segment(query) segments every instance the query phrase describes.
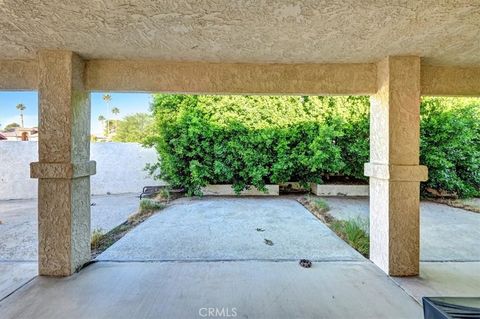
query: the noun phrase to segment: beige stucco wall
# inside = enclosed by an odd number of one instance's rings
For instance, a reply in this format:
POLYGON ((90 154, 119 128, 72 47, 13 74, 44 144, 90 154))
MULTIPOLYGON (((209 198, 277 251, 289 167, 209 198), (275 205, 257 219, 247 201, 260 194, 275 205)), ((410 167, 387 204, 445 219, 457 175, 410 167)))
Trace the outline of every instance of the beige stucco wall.
MULTIPOLYGON (((154 180, 143 170, 146 164, 156 162, 157 155, 154 149, 144 148, 135 143, 115 143, 92 143, 90 147, 92 160, 96 161, 97 165, 96 174, 91 177, 91 193, 97 195, 127 193, 139 193, 145 185, 163 185, 164 182, 154 180)), ((0 186, 0 200, 21 199, 37 198, 38 184, 37 180, 30 178, 30 163, 38 161, 38 142, 0 141, 0 186)))

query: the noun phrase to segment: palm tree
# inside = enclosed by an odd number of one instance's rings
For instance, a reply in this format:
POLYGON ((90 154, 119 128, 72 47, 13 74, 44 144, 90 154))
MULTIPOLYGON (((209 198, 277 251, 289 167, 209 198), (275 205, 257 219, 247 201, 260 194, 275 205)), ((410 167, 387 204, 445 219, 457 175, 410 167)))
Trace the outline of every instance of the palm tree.
POLYGON ((104 94, 102 98, 108 106, 111 101, 111 99, 112 99, 110 94, 104 94))
POLYGON ((116 119, 115 126, 115 130, 117 130, 118 124, 118 118, 117 116, 120 112, 119 108, 115 107, 113 108, 112 109, 112 113, 115 117, 116 119))
POLYGON ((21 122, 21 126, 23 129, 24 125, 24 117, 23 112, 26 108, 26 106, 25 105, 20 103, 16 107, 20 112, 21 122))
MULTIPOLYGON (((110 94, 104 94, 102 97, 103 100, 106 104, 108 110, 110 107, 110 103, 112 99, 110 94)), ((107 122, 107 138, 110 133, 110 124, 108 119, 107 122)))
POLYGON ((100 121, 102 126, 102 130, 105 131, 105 125, 104 123, 106 119, 103 115, 99 115, 98 120, 99 121, 100 121))

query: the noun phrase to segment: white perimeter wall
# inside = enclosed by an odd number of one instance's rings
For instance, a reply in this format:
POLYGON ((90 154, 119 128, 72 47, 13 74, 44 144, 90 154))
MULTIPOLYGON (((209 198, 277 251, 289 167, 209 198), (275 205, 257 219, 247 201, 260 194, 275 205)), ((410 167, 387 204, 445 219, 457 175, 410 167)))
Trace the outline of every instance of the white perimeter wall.
MULTIPOLYGON (((91 159, 97 161, 97 174, 91 177, 91 194, 98 194, 140 193, 143 187, 149 185, 161 185, 165 183, 150 178, 144 168, 147 163, 153 163, 158 159, 154 149, 146 149, 135 143, 91 143, 91 159)), ((29 163, 38 161, 38 147, 37 142, 0 141, 0 200, 37 198, 37 180, 30 178, 29 163)))

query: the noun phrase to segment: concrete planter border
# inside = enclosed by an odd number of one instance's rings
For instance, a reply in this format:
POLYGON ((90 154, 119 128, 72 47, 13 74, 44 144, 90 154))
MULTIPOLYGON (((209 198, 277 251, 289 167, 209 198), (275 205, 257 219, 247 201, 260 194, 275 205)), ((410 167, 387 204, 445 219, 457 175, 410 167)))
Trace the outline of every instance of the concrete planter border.
POLYGON ((331 184, 317 184, 311 183, 311 192, 318 196, 369 196, 369 185, 353 185, 331 184))
MULTIPOLYGON (((231 184, 216 184, 214 185, 208 185, 202 188, 202 194, 210 196, 233 196, 238 195, 234 191, 231 184)), ((251 186, 251 188, 247 190, 241 191, 240 196, 279 196, 279 185, 266 185, 267 193, 260 191, 255 187, 251 186)))
POLYGON ((284 190, 296 192, 309 191, 309 188, 307 184, 307 187, 302 187, 300 183, 298 182, 285 182, 287 183, 283 183, 279 184, 279 186, 280 190, 284 190))
MULTIPOLYGON (((311 183, 311 192, 318 196, 369 196, 369 185, 353 185, 331 184, 317 184, 311 183)), ((202 194, 209 196, 236 196, 231 184, 212 184, 202 188, 202 194)), ((242 191, 239 196, 278 196, 280 189, 279 185, 270 184, 266 186, 268 192, 266 193, 259 191, 256 187, 252 186, 249 190, 242 191)), ((301 188, 298 183, 291 182, 285 184, 292 184, 293 188, 301 188)))

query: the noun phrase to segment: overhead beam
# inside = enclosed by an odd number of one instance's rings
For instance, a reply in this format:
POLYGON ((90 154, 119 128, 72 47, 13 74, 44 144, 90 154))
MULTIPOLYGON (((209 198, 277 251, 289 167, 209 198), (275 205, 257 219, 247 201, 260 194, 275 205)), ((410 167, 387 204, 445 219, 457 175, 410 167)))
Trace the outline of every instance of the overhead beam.
MULTIPOLYGON (((376 64, 247 64, 187 62, 165 62, 142 60, 92 60, 86 62, 85 79, 86 89, 92 91, 149 92, 243 94, 294 94, 317 95, 370 95, 376 93, 376 64)), ((480 96, 480 67, 437 66, 421 65, 421 94, 428 96, 480 96)), ((0 60, 0 90, 38 90, 38 64, 36 60, 0 60)))
POLYGON ((37 90, 38 86, 38 65, 37 61, 33 60, 0 60, 0 90, 37 90))
POLYGON ((376 64, 252 64, 169 62, 118 60, 92 60, 87 62, 86 69, 86 88, 91 91, 123 91, 222 94, 294 94, 317 95, 368 95, 376 92, 376 64))
POLYGON ((421 95, 442 96, 480 96, 480 67, 463 67, 441 66, 422 65, 421 72, 421 95))

